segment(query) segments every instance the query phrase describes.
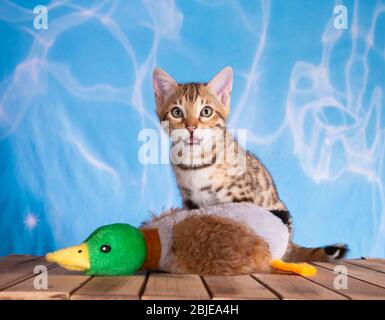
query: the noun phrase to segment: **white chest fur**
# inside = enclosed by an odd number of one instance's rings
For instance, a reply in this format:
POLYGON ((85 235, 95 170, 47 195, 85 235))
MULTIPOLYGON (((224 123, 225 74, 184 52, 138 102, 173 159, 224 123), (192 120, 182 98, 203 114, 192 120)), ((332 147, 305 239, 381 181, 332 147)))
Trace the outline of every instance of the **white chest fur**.
POLYGON ((213 205, 218 203, 215 193, 213 189, 214 181, 211 179, 214 175, 215 166, 213 165, 208 167, 195 170, 185 170, 175 167, 175 170, 177 182, 185 198, 187 198, 200 207, 213 205))

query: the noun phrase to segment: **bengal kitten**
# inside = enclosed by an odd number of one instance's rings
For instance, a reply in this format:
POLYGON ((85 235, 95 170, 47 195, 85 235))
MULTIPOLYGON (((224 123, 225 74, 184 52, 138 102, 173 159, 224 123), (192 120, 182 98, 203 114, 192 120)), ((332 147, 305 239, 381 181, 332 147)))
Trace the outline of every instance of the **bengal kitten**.
MULTIPOLYGON (((156 112, 163 126, 170 136, 171 140, 171 149, 170 156, 177 181, 183 200, 184 206, 191 209, 229 202, 250 202, 267 209, 284 221, 289 226, 292 236, 291 217, 285 205, 280 198, 271 175, 262 163, 250 152, 243 150, 227 129, 226 124, 230 109, 230 100, 233 78, 231 67, 226 67, 207 83, 178 83, 161 69, 156 68, 153 73, 153 84, 156 103, 156 112)), ((341 258, 347 253, 348 247, 343 244, 337 244, 315 248, 304 248, 291 242, 284 258, 288 261, 329 261, 341 258)))

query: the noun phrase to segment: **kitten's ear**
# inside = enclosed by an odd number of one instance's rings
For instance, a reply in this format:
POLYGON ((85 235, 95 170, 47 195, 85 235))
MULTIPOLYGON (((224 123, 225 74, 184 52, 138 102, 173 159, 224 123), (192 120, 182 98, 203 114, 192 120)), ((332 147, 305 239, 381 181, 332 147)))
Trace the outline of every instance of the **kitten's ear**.
POLYGON ((153 87, 156 101, 157 107, 160 107, 174 92, 177 86, 177 82, 166 73, 166 72, 159 68, 155 68, 153 72, 153 87))
POLYGON ((229 106, 230 102, 230 98, 232 89, 233 77, 233 72, 231 67, 226 67, 218 73, 213 79, 209 81, 208 85, 212 92, 213 93, 215 94, 219 101, 221 101, 225 106, 229 106))

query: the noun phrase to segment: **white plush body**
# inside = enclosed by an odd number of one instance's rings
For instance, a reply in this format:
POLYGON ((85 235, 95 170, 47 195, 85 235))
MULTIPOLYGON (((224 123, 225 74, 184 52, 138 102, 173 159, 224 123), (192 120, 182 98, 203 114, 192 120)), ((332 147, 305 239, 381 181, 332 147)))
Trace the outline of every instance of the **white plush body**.
POLYGON ((193 215, 208 214, 232 219, 237 222, 243 222, 254 231, 256 235, 263 239, 268 243, 271 253, 272 259, 280 259, 286 251, 289 240, 289 231, 287 226, 278 218, 269 211, 251 203, 227 203, 194 210, 178 210, 169 214, 164 215, 157 220, 151 221, 145 224, 144 228, 157 228, 159 232, 162 251, 159 266, 161 270, 169 271, 170 267, 170 259, 171 255, 170 248, 172 240, 172 230, 174 225, 193 215))

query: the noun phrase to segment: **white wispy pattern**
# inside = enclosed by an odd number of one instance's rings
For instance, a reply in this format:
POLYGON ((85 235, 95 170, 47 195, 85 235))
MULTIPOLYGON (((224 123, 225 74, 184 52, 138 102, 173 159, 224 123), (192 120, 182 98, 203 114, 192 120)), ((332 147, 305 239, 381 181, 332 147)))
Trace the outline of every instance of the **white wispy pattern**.
MULTIPOLYGON (((229 127, 248 129, 247 146, 254 152, 292 148, 282 157, 296 159, 284 169, 277 156, 264 153, 263 159, 277 176, 278 188, 288 195, 288 206, 302 202, 300 191, 309 190, 313 195, 325 190, 332 183, 349 189, 353 184, 368 194, 359 199, 351 199, 353 207, 363 199, 368 212, 362 213, 343 212, 344 199, 335 209, 350 221, 359 221, 358 214, 370 216, 363 222, 369 235, 341 231, 341 239, 330 239, 330 235, 313 233, 316 244, 343 240, 350 243, 353 255, 385 256, 385 185, 384 160, 385 150, 384 79, 372 74, 385 68, 385 47, 378 30, 384 26, 385 7, 384 0, 369 4, 356 1, 349 8, 350 30, 336 31, 333 27, 332 7, 340 2, 327 1, 321 6, 331 14, 315 16, 318 24, 323 26, 323 34, 309 23, 302 31, 314 32, 316 41, 306 44, 317 53, 305 58, 299 48, 292 48, 285 32, 291 25, 276 28, 282 17, 299 12, 278 7, 277 2, 265 0, 252 2, 200 0, 193 4, 171 0, 159 1, 94 1, 90 4, 67 0, 52 1, 48 6, 49 26, 47 30, 33 30, 33 10, 8 0, 0 3, 0 22, 10 27, 3 33, 23 37, 12 42, 20 45, 7 57, 0 80, 0 155, 3 166, 0 170, 0 239, 7 239, 8 226, 17 218, 22 223, 12 232, 23 232, 26 226, 37 237, 31 242, 30 235, 21 237, 0 250, 0 255, 16 250, 44 253, 50 249, 79 241, 95 228, 103 224, 121 221, 138 224, 146 217, 149 211, 158 212, 163 208, 181 205, 171 169, 165 165, 142 166, 138 161, 138 132, 145 128, 158 129, 151 87, 151 74, 154 67, 159 65, 182 80, 209 80, 192 78, 189 74, 197 69, 212 75, 221 67, 232 64, 235 72, 233 107, 229 127), (268 78, 273 66, 266 60, 278 48, 283 51, 275 63, 284 61, 289 72, 272 83, 268 78), (278 105, 270 106, 262 98, 268 85, 268 96, 280 96, 278 105), (13 56, 19 49, 23 52, 20 56, 13 56), (291 181, 304 183, 301 187, 291 181)), ((295 223, 304 226, 315 225, 311 210, 298 205, 293 212, 295 223)), ((307 229, 296 228, 299 239, 306 238, 307 229)), ((326 203, 329 198, 327 193, 318 201, 326 203)), ((350 192, 338 190, 345 200, 350 192)), ((298 18, 293 24, 307 23, 298 18)))

